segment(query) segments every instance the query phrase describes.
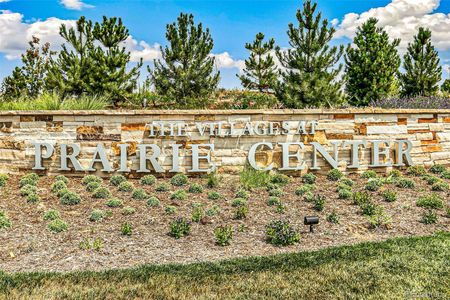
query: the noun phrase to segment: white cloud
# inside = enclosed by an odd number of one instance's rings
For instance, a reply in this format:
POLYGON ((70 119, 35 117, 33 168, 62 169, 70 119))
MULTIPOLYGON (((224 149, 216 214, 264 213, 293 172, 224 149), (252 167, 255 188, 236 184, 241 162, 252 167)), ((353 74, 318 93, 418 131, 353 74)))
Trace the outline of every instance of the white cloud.
POLYGON ((5 2, 9 2, 11 0, 0 0, 0 3, 5 2))
POLYGON ((217 54, 213 54, 211 55, 215 57, 215 63, 217 68, 222 69, 226 69, 237 68, 241 71, 245 66, 245 62, 242 60, 234 60, 228 52, 222 52, 224 53, 217 54))
POLYGON ((338 24, 335 38, 344 37, 353 38, 358 27, 370 18, 374 17, 379 20, 379 26, 381 26, 387 31, 391 38, 399 38, 402 40, 400 46, 404 50, 409 42, 411 42, 412 38, 417 32, 419 27, 428 27, 432 32, 432 40, 435 46, 440 50, 450 50, 450 14, 438 13, 432 13, 440 6, 440 0, 392 0, 389 4, 383 7, 373 8, 360 14, 353 13, 349 13, 345 15, 343 20, 338 24))
POLYGON ((155 43, 151 45, 144 41, 138 41, 129 36, 124 43, 126 50, 130 52, 130 57, 131 61, 136 62, 140 61, 141 57, 145 62, 152 61, 155 59, 161 58, 160 44, 155 43))
POLYGON ((73 10, 81 10, 84 8, 93 8, 94 6, 86 4, 80 0, 61 0, 60 2, 65 8, 73 10))

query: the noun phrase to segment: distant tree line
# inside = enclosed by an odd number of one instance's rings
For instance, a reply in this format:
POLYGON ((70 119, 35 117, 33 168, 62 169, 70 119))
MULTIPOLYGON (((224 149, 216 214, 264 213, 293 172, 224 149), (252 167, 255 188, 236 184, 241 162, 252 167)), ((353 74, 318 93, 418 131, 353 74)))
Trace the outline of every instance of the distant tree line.
MULTIPOLYGON (((284 107, 293 108, 318 107, 335 107, 347 103, 353 106, 366 106, 376 100, 388 97, 434 96, 440 92, 450 94, 450 80, 446 79, 439 89, 442 70, 437 52, 431 42, 431 30, 421 27, 408 46, 402 61, 398 52, 399 39, 390 39, 386 31, 377 26, 378 20, 372 17, 358 28, 352 44, 347 46, 332 46, 330 42, 336 31, 317 9, 317 3, 306 0, 296 14, 297 22, 288 24, 289 47, 285 49, 276 46, 274 38, 266 39, 263 33, 256 34, 255 40, 245 45, 250 54, 241 73, 237 75, 246 90, 258 92, 255 97, 261 102, 270 102, 275 96, 284 107)), ((181 13, 175 22, 167 25, 166 32, 167 46, 161 47, 162 59, 155 59, 153 68, 148 67, 148 77, 142 85, 138 81, 143 60, 134 65, 130 66, 130 54, 123 45, 130 34, 120 18, 103 18, 102 22, 93 22, 82 16, 71 29, 61 25, 60 34, 65 41, 59 52, 50 51, 50 44, 41 45, 39 39, 34 37, 29 44, 29 48, 22 56, 22 65, 14 69, 11 75, 4 79, 1 89, 2 98, 8 102, 23 97, 35 97, 46 92, 56 93, 62 97, 86 95, 105 95, 116 105, 140 95, 153 102, 155 97, 173 107, 205 107, 217 89, 220 79, 220 72, 215 69, 215 58, 211 54, 214 44, 210 31, 200 23, 195 23, 193 15, 181 13)))

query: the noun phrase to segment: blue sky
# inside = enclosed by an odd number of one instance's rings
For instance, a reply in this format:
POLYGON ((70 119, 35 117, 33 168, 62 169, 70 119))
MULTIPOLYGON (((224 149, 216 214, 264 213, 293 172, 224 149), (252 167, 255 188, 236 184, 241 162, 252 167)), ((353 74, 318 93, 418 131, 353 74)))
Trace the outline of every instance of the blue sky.
MULTIPOLYGON (((133 39, 129 46, 137 58, 140 54, 150 63, 157 55, 158 44, 165 45, 165 24, 174 21, 180 12, 193 13, 196 19, 211 29, 215 44, 213 52, 222 63, 218 66, 222 75, 221 85, 228 88, 239 87, 239 82, 235 76, 248 54, 243 45, 252 40, 257 32, 262 31, 269 37, 275 38, 277 46, 288 47, 286 32, 288 22, 295 22, 295 12, 301 5, 302 1, 274 0, 270 1, 200 0, 108 0, 48 0, 44 1, 36 0, 0 0, 0 74, 0 78, 9 74, 14 66, 20 62, 15 58, 26 46, 26 39, 32 34, 39 35, 57 46, 60 42, 57 37, 57 29, 62 22, 78 19, 82 15, 94 20, 100 20, 102 16, 120 16, 129 29, 133 39)), ((431 26, 436 33, 435 41, 446 69, 450 54, 450 1, 428 0, 333 0, 319 0, 318 5, 324 16, 334 23, 338 29, 338 36, 332 43, 348 43, 358 24, 371 16, 378 16, 389 33, 404 40, 403 49, 414 32, 414 29, 424 25, 431 26)), ((147 71, 143 68, 142 75, 146 76, 147 71)))

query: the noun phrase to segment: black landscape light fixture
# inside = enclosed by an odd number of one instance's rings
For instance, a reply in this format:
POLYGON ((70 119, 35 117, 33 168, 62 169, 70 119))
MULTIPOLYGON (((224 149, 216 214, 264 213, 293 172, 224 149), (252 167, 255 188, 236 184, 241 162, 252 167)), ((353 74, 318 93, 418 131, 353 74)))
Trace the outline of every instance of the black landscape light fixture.
POLYGON ((313 225, 317 225, 319 222, 319 217, 317 216, 305 216, 304 220, 304 224, 310 226, 310 231, 312 234, 313 230, 313 225))

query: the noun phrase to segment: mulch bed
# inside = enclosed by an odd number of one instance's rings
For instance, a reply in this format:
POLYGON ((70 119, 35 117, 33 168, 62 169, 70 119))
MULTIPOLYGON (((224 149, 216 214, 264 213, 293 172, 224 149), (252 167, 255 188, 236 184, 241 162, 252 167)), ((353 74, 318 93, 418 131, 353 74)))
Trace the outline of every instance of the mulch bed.
MULTIPOLYGON (((246 220, 233 220, 235 208, 230 205, 239 186, 239 179, 235 177, 222 178, 220 187, 216 189, 224 198, 216 201, 206 199, 208 188, 201 194, 189 194, 188 200, 175 202, 170 199, 170 194, 179 188, 171 186, 171 191, 162 193, 155 192, 155 186, 141 186, 138 180, 130 179, 136 187, 142 187, 150 194, 155 194, 161 201, 161 207, 148 207, 145 200, 133 200, 130 193, 120 192, 117 187, 109 186, 114 196, 124 200, 124 205, 136 208, 136 214, 124 216, 121 208, 110 208, 105 205, 107 200, 94 198, 86 191, 79 178, 71 178, 68 187, 82 196, 81 204, 73 206, 61 205, 57 197, 50 192, 50 187, 54 180, 52 177, 42 177, 38 184, 38 191, 41 201, 36 204, 29 204, 19 193, 19 176, 10 176, 7 186, 0 189, 0 210, 5 211, 13 224, 9 230, 0 230, 0 269, 7 272, 30 271, 54 271, 99 270, 130 267, 143 264, 184 263, 203 261, 214 261, 231 258, 313 250, 326 247, 369 241, 378 241, 400 236, 428 235, 440 230, 450 231, 450 220, 444 210, 437 210, 438 222, 429 226, 420 222, 425 209, 416 206, 415 202, 420 196, 430 194, 432 189, 420 178, 415 179, 416 185, 415 189, 399 189, 390 184, 382 188, 398 189, 398 200, 390 203, 383 201, 379 191, 371 193, 375 202, 381 205, 392 218, 391 229, 383 228, 371 229, 366 217, 361 215, 360 208, 348 200, 339 199, 336 191, 337 183, 328 181, 325 176, 319 176, 316 183, 319 192, 327 197, 324 211, 316 213, 311 204, 295 194, 295 189, 302 184, 300 178, 294 178, 283 190, 286 194, 281 198, 286 207, 285 214, 277 213, 275 207, 267 206, 268 192, 264 189, 252 191, 249 201, 249 214, 246 220), (168 235, 169 223, 179 215, 190 219, 193 202, 203 203, 206 209, 216 204, 220 206, 221 212, 207 220, 206 224, 192 223, 191 235, 177 240, 168 235), (287 219, 302 232, 299 244, 286 247, 272 246, 265 241, 264 227, 267 223, 279 219, 287 219), (43 220, 43 213, 52 207, 60 211, 62 219, 70 225, 66 232, 55 234, 46 229, 48 222, 43 220), (235 230, 231 246, 221 247, 216 245, 213 230, 220 225, 232 225, 235 230), (80 242, 87 239, 91 241, 97 238, 102 239, 103 247, 98 251, 80 249, 80 242), (97 223, 88 220, 93 208, 112 212, 111 216, 97 223), (305 215, 318 215, 321 221, 313 233, 309 233, 309 227, 302 224, 305 215), (133 233, 130 237, 122 235, 120 229, 124 222, 132 223, 133 233), (332 224, 325 219, 333 210, 340 216, 340 224, 332 224), (176 205, 178 209, 177 215, 167 215, 164 210, 167 205, 176 205)), ((348 176, 356 182, 353 191, 363 190, 366 181, 355 174, 348 176)), ((450 197, 447 191, 438 193, 450 206, 450 197)), ((189 181, 205 184, 204 180, 197 178, 189 181)), ((170 180, 158 179, 158 183, 170 180)), ((108 181, 104 180, 104 185, 109 185, 108 181)))

